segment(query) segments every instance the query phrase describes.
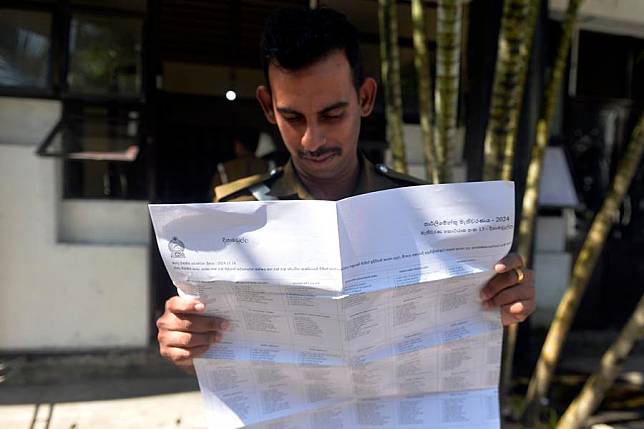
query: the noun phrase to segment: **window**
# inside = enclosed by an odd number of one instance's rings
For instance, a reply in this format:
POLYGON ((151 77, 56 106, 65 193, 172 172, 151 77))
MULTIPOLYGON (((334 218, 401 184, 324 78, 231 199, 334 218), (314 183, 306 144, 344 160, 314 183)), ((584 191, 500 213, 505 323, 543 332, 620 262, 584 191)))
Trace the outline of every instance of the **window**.
POLYGON ((0 86, 12 88, 47 89, 51 87, 50 69, 51 35, 51 14, 44 12, 1 8, 0 13, 0 86))
POLYGON ((577 83, 576 94, 580 96, 595 97, 609 99, 630 99, 641 103, 644 99, 644 86, 642 82, 642 71, 644 71, 644 39, 581 30, 579 38, 579 52, 577 64, 577 83))
POLYGON ((69 65, 67 77, 67 84, 70 93, 125 97, 139 97, 141 90, 142 64, 141 66, 142 26, 141 19, 106 16, 80 15, 73 15, 70 26, 69 49, 69 65))
POLYGON ((143 137, 140 124, 144 112, 142 51, 145 2, 131 0, 121 5, 97 5, 93 2, 75 1, 64 2, 33 0, 10 7, 0 7, 0 91, 2 95, 56 98, 62 101, 62 115, 38 149, 38 155, 61 158, 63 169, 63 198, 90 198, 143 199, 147 198, 147 174, 145 154, 141 152, 143 137))
POLYGON ((65 100, 63 107, 63 116, 38 151, 41 156, 63 157, 63 198, 97 198, 146 199, 146 165, 140 150, 140 106, 136 104, 120 104, 101 102, 91 103, 79 101, 65 100))

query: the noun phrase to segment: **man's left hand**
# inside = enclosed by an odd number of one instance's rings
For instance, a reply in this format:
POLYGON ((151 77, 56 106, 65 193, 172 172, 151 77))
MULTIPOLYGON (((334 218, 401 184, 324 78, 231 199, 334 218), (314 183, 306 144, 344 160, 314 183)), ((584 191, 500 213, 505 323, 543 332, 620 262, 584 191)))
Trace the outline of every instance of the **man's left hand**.
POLYGON ((496 273, 480 291, 480 297, 484 308, 501 308, 502 321, 504 326, 524 321, 535 309, 535 299, 534 276, 533 271, 525 268, 521 257, 515 253, 510 253, 493 267, 496 273))

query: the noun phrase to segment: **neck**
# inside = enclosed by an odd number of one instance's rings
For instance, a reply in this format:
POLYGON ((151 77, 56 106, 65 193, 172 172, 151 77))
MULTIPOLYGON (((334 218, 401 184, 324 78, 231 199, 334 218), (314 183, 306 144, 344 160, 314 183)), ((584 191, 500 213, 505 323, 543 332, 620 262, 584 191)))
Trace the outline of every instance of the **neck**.
POLYGON ((357 154, 346 161, 347 165, 340 169, 338 174, 330 178, 321 178, 308 175, 296 168, 299 178, 303 184, 315 199, 326 200, 338 200, 350 196, 356 187, 359 176, 360 167, 357 154))

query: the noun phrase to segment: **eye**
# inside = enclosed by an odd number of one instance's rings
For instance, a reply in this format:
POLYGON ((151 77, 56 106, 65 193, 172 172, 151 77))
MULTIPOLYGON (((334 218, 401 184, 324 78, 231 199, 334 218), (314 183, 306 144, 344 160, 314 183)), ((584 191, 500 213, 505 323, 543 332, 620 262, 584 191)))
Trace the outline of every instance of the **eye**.
POLYGON ((298 115, 294 115, 296 116, 284 116, 284 118, 287 122, 292 123, 298 123, 302 121, 302 117, 298 115))
POLYGON ((325 113, 322 117, 323 119, 328 120, 336 120, 342 118, 344 115, 344 111, 333 111, 331 112, 325 113))

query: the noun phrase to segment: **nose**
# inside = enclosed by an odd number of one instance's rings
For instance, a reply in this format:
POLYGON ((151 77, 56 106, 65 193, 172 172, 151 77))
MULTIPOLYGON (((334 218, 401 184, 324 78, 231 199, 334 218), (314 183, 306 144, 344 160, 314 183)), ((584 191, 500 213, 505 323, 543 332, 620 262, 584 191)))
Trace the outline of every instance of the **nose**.
POLYGON ((325 144, 325 140, 324 134, 318 125, 313 123, 309 123, 303 136, 301 140, 301 145, 304 150, 310 151, 314 151, 318 149, 325 144))

